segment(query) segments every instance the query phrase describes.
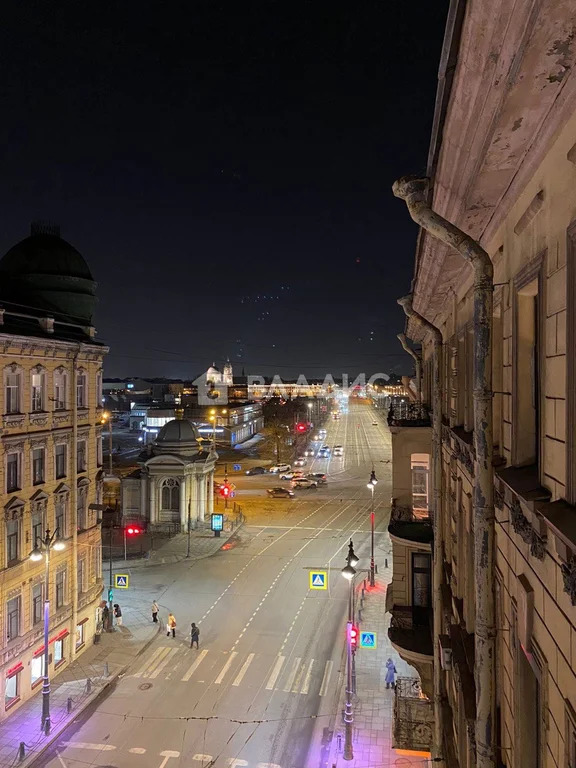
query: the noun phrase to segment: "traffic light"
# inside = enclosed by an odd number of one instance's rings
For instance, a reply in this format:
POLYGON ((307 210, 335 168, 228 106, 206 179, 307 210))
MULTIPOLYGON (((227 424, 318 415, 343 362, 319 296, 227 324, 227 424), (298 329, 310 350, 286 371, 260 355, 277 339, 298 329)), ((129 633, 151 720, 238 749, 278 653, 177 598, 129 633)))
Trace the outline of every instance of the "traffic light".
POLYGON ((352 624, 350 627, 350 640, 351 650, 354 651, 357 649, 358 637, 358 628, 352 624))
POLYGON ((112 603, 113 599, 113 592, 112 588, 109 588, 108 591, 108 602, 112 603))
POLYGON ((222 484, 220 488, 220 495, 225 498, 227 498, 230 496, 231 488, 229 484, 222 484))
POLYGON ((140 534, 143 532, 141 528, 139 526, 135 525, 131 525, 127 527, 126 528, 126 535, 129 536, 135 536, 140 534))
POLYGON ((296 432, 298 433, 302 433, 306 432, 307 428, 307 424, 302 422, 298 422, 296 425, 296 432))

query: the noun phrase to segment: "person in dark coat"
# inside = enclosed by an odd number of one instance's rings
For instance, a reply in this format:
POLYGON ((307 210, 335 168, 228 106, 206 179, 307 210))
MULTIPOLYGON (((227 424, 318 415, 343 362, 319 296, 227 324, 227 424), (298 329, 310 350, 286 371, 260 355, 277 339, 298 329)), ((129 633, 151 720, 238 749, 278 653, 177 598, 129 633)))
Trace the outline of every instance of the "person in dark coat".
POLYGON ((195 642, 197 648, 199 648, 199 628, 193 621, 191 625, 190 636, 190 648, 193 648, 195 642))
POLYGON ((122 626, 122 611, 119 605, 120 604, 114 604, 114 615, 116 619, 116 625, 118 626, 122 626))
POLYGON ((391 658, 389 658, 386 663, 386 670, 385 681, 387 689, 395 687, 395 676, 397 672, 395 665, 391 658))

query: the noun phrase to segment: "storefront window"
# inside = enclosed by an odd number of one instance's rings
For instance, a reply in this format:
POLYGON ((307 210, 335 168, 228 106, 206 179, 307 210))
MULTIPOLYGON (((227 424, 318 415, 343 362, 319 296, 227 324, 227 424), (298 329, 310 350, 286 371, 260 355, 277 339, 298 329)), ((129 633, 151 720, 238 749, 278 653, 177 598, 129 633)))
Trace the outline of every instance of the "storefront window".
POLYGON ((85 624, 83 623, 77 625, 76 630, 76 649, 84 645, 85 639, 85 624))
POLYGON ((56 666, 64 660, 64 639, 54 641, 54 652, 53 650, 54 665, 56 666))
POLYGON ((8 708, 19 699, 20 693, 20 676, 21 672, 19 672, 6 679, 5 688, 5 708, 8 708))
POLYGON ((31 685, 33 686, 36 682, 42 678, 43 662, 43 655, 40 655, 32 659, 30 666, 31 670, 31 685))

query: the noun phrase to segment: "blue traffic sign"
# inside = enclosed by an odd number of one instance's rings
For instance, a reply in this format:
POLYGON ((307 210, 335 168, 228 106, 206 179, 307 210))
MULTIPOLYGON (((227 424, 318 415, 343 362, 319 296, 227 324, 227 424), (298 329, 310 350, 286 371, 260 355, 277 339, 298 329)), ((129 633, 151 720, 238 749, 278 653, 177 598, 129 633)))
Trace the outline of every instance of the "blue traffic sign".
POLYGON ((129 574, 114 574, 114 587, 120 589, 129 589, 129 574))
POLYGON ((236 471, 241 471, 241 465, 239 464, 234 464, 233 466, 233 470, 236 471))
POLYGON ((316 590, 327 590, 327 571, 310 571, 309 578, 309 588, 316 590))
POLYGON ((377 646, 377 636, 376 632, 368 632, 362 631, 360 634, 360 647, 365 648, 370 648, 375 649, 377 646))

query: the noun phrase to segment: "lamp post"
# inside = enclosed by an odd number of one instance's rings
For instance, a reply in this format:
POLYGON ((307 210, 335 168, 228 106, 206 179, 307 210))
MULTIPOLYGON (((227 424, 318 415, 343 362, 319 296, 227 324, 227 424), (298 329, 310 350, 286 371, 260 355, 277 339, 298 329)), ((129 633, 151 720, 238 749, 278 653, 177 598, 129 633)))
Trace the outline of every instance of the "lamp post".
POLYGON ((44 538, 37 537, 33 550, 30 554, 31 561, 39 561, 45 559, 44 611, 44 660, 42 698, 42 705, 41 728, 46 734, 50 733, 51 726, 50 711, 50 690, 49 667, 49 626, 50 612, 49 589, 50 563, 50 554, 52 550, 59 551, 65 549, 65 544, 59 537, 59 529, 57 528, 52 535, 47 528, 44 538))
MULTIPOLYGON (((216 448, 216 428, 218 425, 218 419, 221 417, 217 414, 216 409, 211 409, 210 412, 209 421, 212 422, 213 429, 212 436, 212 440, 214 451, 216 448)), ((226 415, 228 409, 222 409, 222 415, 226 415)))
POLYGON ((111 412, 104 412, 102 415, 102 423, 108 423, 109 447, 109 475, 112 476, 113 474, 113 446, 112 423, 112 416, 111 412))
POLYGON ((353 624, 353 583, 356 572, 354 567, 359 561, 353 550, 353 542, 350 540, 346 566, 342 570, 342 574, 349 582, 349 590, 348 613, 346 640, 347 646, 347 672, 346 699, 344 716, 345 728, 345 743, 343 756, 345 760, 352 760, 354 757, 353 753, 352 738, 353 713, 352 706, 352 692, 353 688, 352 679, 352 666, 353 662, 352 651, 352 635, 351 635, 353 624))
POLYGON ((375 571, 374 548, 375 526, 374 499, 374 492, 377 482, 374 468, 371 473, 369 481, 367 485, 368 488, 371 492, 371 550, 370 573, 370 586, 375 586, 375 571))

